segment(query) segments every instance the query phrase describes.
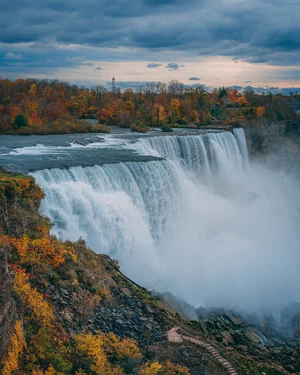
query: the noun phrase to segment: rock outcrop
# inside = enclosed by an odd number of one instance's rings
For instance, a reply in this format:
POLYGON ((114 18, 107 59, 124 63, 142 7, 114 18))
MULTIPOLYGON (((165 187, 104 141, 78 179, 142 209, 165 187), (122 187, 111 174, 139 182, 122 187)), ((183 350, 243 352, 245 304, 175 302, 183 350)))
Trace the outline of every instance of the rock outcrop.
POLYGON ((243 126, 248 146, 249 152, 251 154, 262 153, 267 152, 280 136, 284 135, 286 128, 286 122, 271 122, 265 121, 267 122, 257 124, 255 123, 248 123, 243 126))
POLYGON ((11 340, 15 325, 15 323, 20 314, 21 308, 20 303, 18 299, 13 291, 14 273, 9 266, 9 249, 6 247, 0 245, 0 358, 7 348, 11 340))

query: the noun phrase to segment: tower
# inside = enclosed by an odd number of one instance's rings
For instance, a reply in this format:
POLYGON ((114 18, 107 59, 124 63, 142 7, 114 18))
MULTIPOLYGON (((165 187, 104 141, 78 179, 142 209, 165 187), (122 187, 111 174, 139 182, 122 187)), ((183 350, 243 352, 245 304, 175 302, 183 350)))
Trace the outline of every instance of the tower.
POLYGON ((115 92, 116 88, 115 82, 115 78, 113 76, 112 81, 112 91, 115 92))

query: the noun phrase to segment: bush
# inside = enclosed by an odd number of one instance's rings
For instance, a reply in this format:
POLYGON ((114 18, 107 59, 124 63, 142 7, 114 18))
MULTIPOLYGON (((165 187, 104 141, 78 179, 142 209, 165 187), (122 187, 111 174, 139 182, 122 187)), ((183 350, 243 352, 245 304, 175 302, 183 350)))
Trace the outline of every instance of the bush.
POLYGON ((130 126, 131 131, 135 132, 146 133, 150 130, 149 129, 143 122, 139 121, 136 122, 130 126))
POLYGON ((179 118, 177 122, 178 122, 179 125, 187 125, 187 121, 181 118, 179 118))
POLYGON ((93 131, 97 133, 110 133, 110 129, 109 126, 108 126, 104 124, 98 124, 94 126, 93 125, 92 131, 93 131))
POLYGON ((79 120, 75 118, 64 119, 66 120, 55 121, 45 124, 37 125, 33 127, 25 126, 21 128, 17 129, 16 133, 22 135, 30 135, 35 134, 39 135, 54 134, 59 134, 82 133, 94 132, 105 133, 109 133, 110 131, 109 127, 105 125, 101 124, 93 126, 89 124, 85 121, 79 120))
POLYGON ((173 129, 169 126, 162 126, 162 128, 161 128, 163 132, 173 132, 173 129))
POLYGON ((19 129, 20 128, 28 125, 27 120, 24 116, 23 114, 17 114, 15 118, 13 124, 15 129, 19 129))

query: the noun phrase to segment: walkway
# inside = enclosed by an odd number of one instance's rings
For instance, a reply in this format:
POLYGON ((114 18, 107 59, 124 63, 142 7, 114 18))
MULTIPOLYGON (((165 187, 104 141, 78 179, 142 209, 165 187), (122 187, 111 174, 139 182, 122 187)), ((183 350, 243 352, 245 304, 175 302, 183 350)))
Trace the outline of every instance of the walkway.
POLYGON ((217 362, 227 370, 228 374, 233 375, 238 375, 238 374, 228 361, 220 355, 220 353, 211 345, 195 337, 189 336, 183 334, 179 334, 178 331, 179 327, 175 326, 167 333, 168 341, 172 343, 181 343, 184 341, 188 341, 194 344, 199 346, 207 351, 211 354, 213 358, 217 360, 217 362))

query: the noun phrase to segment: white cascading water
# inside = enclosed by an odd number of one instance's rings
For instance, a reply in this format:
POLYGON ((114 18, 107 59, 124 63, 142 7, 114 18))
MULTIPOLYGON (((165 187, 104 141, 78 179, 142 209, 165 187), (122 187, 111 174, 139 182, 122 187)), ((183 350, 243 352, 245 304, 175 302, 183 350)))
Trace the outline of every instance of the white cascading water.
POLYGON ((38 171, 33 174, 46 194, 40 210, 55 223, 53 232, 63 239, 77 240, 81 236, 95 252, 106 253, 119 260, 123 271, 136 281, 159 291, 169 291, 197 306, 232 307, 255 311, 259 310, 274 311, 297 299, 300 276, 300 238, 298 228, 300 203, 296 181, 281 172, 273 172, 261 166, 249 164, 246 142, 243 129, 232 132, 211 133, 191 136, 167 136, 142 138, 132 146, 141 154, 163 156, 166 160, 121 163, 90 167, 74 167, 67 170, 54 169, 38 171))

